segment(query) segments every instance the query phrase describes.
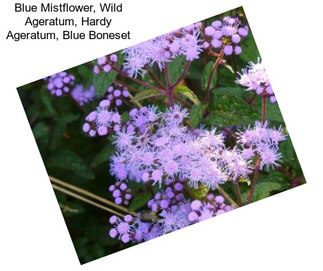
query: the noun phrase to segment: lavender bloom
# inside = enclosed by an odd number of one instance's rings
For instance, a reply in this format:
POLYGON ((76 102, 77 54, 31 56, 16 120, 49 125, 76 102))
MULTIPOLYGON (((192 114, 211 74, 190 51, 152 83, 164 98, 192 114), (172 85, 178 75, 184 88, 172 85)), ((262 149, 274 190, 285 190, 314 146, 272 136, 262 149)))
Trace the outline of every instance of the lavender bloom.
POLYGON ((109 236, 114 239, 114 238, 118 238, 123 243, 128 243, 133 240, 133 237, 135 233, 135 230, 133 221, 133 217, 130 215, 125 215, 123 219, 123 220, 118 217, 114 215, 110 217, 109 222, 113 227, 114 228, 111 228, 109 232, 109 236))
POLYGON ((218 20, 214 21, 211 26, 207 26, 204 30, 205 38, 208 43, 207 48, 212 48, 216 49, 223 48, 224 55, 230 55, 234 54, 238 55, 242 53, 242 48, 238 45, 242 39, 248 35, 248 27, 243 25, 242 24, 238 17, 232 17, 228 16, 224 17, 222 21, 218 20))
POLYGON ((111 192, 114 199, 114 202, 118 205, 122 205, 122 204, 126 206, 129 205, 129 202, 132 198, 132 196, 130 188, 128 188, 127 184, 124 182, 117 181, 115 184, 109 186, 109 191, 111 192))
POLYGON ((217 133, 215 129, 211 131, 201 131, 198 133, 189 129, 183 122, 188 116, 187 110, 176 105, 163 112, 157 113, 155 107, 143 107, 140 109, 134 109, 129 112, 130 119, 126 126, 115 135, 115 143, 117 150, 116 154, 111 157, 110 172, 114 176, 119 180, 127 180, 146 183, 149 182, 160 185, 168 179, 187 179, 192 187, 196 187, 201 183, 213 189, 231 179, 235 179, 239 177, 246 177, 250 170, 249 164, 242 156, 238 149, 230 150, 226 149, 224 145, 223 136, 217 133))
POLYGON ((88 133, 92 137, 97 135, 102 136, 108 135, 109 132, 116 131, 120 129, 121 121, 121 117, 117 111, 110 111, 109 108, 110 104, 109 100, 102 100, 96 110, 89 113, 85 118, 86 122, 84 123, 82 128, 83 132, 88 133))
POLYGON ((245 87, 246 87, 246 91, 254 90, 257 95, 265 95, 270 98, 269 99, 271 103, 275 103, 276 102, 276 98, 275 96, 264 66, 261 62, 259 58, 257 63, 255 63, 249 62, 249 64, 246 68, 242 70, 242 73, 239 73, 239 78, 237 78, 236 83, 237 83, 245 87))
POLYGON ((49 90, 50 94, 54 95, 58 97, 62 96, 65 93, 69 93, 71 89, 71 88, 74 84, 75 77, 71 74, 66 73, 68 72, 63 71, 55 74, 48 77, 44 78, 45 81, 47 81, 47 89, 49 90))
POLYGON ((287 138, 283 135, 282 126, 277 129, 272 128, 268 128, 268 123, 266 122, 263 126, 260 122, 256 122, 254 128, 248 127, 245 131, 238 133, 238 142, 243 148, 241 155, 246 159, 251 159, 257 154, 261 159, 260 167, 261 171, 265 166, 267 170, 271 167, 277 166, 280 159, 281 155, 278 151, 278 144, 287 138))
POLYGON ((124 86, 120 84, 114 84, 110 86, 109 86, 107 90, 107 95, 106 93, 105 99, 110 101, 110 106, 114 105, 117 107, 121 106, 124 102, 125 100, 129 99, 130 93, 128 89, 124 86))
POLYGON ((204 50, 205 45, 200 37, 200 30, 201 24, 197 23, 172 32, 147 41, 123 50, 125 57, 124 65, 123 69, 132 77, 136 77, 143 74, 146 70, 145 66, 151 66, 156 64, 159 69, 163 70, 165 64, 171 61, 178 56, 182 55, 185 56, 187 61, 191 61, 199 58, 200 53, 204 50))
POLYGON ((202 221, 212 217, 219 215, 234 209, 230 205, 226 205, 223 197, 219 195, 217 196, 213 196, 215 195, 211 193, 207 195, 207 202, 202 202, 199 200, 195 200, 191 202, 190 207, 190 211, 188 215, 188 219, 193 223, 202 221))
POLYGON ((190 212, 189 204, 185 203, 180 203, 179 205, 175 205, 166 210, 163 210, 160 215, 161 219, 160 219, 159 223, 161 223, 161 227, 164 234, 175 231, 190 225, 192 223, 191 222, 188 218, 189 210, 190 212))
POLYGON ((108 73, 109 72, 112 70, 112 66, 113 64, 118 62, 118 58, 117 55, 113 54, 109 54, 111 55, 104 56, 97 59, 96 64, 95 66, 94 64, 93 72, 96 74, 98 74, 102 72, 108 73))
POLYGON ((81 106, 82 106, 91 101, 95 99, 96 95, 94 86, 92 85, 87 89, 84 90, 83 86, 81 85, 76 85, 74 89, 73 89, 71 93, 71 97, 81 106))
POLYGON ((184 200, 184 196, 183 192, 184 188, 184 179, 179 179, 177 182, 175 179, 169 178, 166 181, 166 187, 164 192, 162 193, 160 192, 156 193, 152 199, 148 201, 147 206, 154 212, 158 212, 161 210, 165 210, 175 205, 184 200))

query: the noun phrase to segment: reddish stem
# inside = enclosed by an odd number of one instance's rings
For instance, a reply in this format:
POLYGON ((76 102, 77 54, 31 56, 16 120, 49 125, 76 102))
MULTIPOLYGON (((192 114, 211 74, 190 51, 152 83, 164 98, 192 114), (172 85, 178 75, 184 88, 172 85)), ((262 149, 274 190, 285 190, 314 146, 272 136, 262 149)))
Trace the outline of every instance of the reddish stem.
POLYGON ((206 89, 206 93, 204 101, 207 105, 209 103, 210 99, 210 88, 212 79, 215 72, 217 68, 222 61, 224 55, 223 50, 221 50, 218 58, 214 64, 210 73, 207 84, 206 89))

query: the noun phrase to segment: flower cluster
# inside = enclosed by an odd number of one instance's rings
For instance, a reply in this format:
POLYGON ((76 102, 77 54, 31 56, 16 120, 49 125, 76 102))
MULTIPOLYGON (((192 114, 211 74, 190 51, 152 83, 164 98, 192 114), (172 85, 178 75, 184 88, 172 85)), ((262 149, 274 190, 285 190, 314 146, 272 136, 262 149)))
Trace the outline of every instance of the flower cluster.
POLYGON ((95 88, 92 84, 88 89, 84 89, 83 86, 84 85, 76 85, 74 89, 71 92, 71 97, 81 106, 82 106, 91 101, 95 99, 96 95, 95 88))
POLYGON ((175 205, 180 202, 184 201, 184 196, 183 192, 184 188, 184 179, 180 179, 176 181, 172 178, 168 178, 165 183, 166 185, 165 193, 157 192, 152 199, 148 201, 147 205, 153 212, 157 212, 161 210, 165 210, 170 207, 175 205))
POLYGON ((230 205, 226 205, 223 197, 212 194, 207 194, 207 202, 203 202, 199 200, 194 200, 191 202, 183 199, 176 204, 162 209, 158 214, 158 216, 149 218, 149 216, 154 216, 157 212, 144 212, 145 216, 148 216, 148 219, 139 213, 139 217, 134 218, 130 215, 126 215, 123 220, 116 216, 112 216, 109 221, 112 226, 113 226, 109 233, 111 238, 118 238, 124 243, 133 242, 137 243, 147 241, 160 236, 188 226, 195 223, 227 212, 234 209, 230 205))
POLYGON ((107 92, 106 99, 109 100, 111 105, 113 104, 118 107, 122 105, 125 99, 129 98, 130 94, 127 88, 124 86, 120 84, 115 84, 108 87, 107 92))
POLYGON ((188 218, 191 222, 199 222, 215 216, 217 216, 226 212, 233 210, 234 209, 230 205, 226 205, 223 197, 219 195, 217 196, 213 196, 215 195, 211 193, 206 197, 208 201, 207 202, 203 202, 199 200, 195 200, 191 202, 190 206, 190 210, 191 209, 189 213, 188 218))
POLYGON ((279 142, 285 140, 286 136, 282 134, 282 129, 280 126, 278 129, 268 128, 268 123, 263 124, 260 122, 256 122, 254 128, 249 127, 244 131, 239 133, 238 137, 238 141, 243 147, 242 156, 246 159, 252 159, 256 154, 261 158, 260 167, 261 171, 266 166, 267 170, 271 167, 277 166, 280 159, 281 155, 278 151, 278 146, 279 142))
POLYGON ((112 70, 112 66, 113 64, 118 62, 118 57, 116 54, 112 54, 110 55, 104 56, 97 59, 97 62, 95 66, 94 64, 93 72, 96 74, 98 74, 102 72, 108 73, 109 72, 112 70))
POLYGON ((271 103, 275 103, 276 102, 276 98, 275 96, 264 66, 258 58, 258 63, 249 62, 249 65, 244 69, 243 69, 241 74, 239 74, 239 78, 235 81, 239 84, 247 88, 246 91, 253 90, 258 95, 262 95, 264 94, 269 97, 269 99, 271 103))
POLYGON ((235 180, 240 177, 246 178, 250 171, 249 163, 243 157, 239 149, 235 148, 230 150, 225 148, 222 135, 217 133, 215 129, 209 131, 205 130, 201 130, 197 133, 189 129, 182 121, 188 116, 187 110, 176 105, 163 112, 157 113, 155 107, 143 107, 139 110, 130 112, 130 122, 127 127, 116 133, 115 139, 115 143, 117 150, 116 154, 111 158, 110 170, 111 174, 119 180, 131 180, 145 183, 150 181, 154 184, 158 183, 160 185, 168 178, 173 178, 188 179, 191 186, 196 188, 199 184, 203 184, 213 189, 231 179, 235 180))
POLYGON ((47 83, 47 89, 49 90, 50 94, 54 95, 58 97, 62 96, 65 93, 69 93, 71 89, 71 88, 74 84, 75 79, 74 75, 68 73, 64 71, 52 75, 43 79, 48 82, 47 83))
POLYGON ((206 27, 204 30, 204 35, 205 33, 207 43, 206 47, 214 48, 217 49, 222 47, 224 55, 232 55, 233 53, 237 55, 241 54, 242 50, 239 44, 242 39, 248 35, 248 27, 241 24, 241 23, 238 17, 232 17, 228 16, 223 18, 223 20, 217 20, 213 21, 211 25, 206 27))
POLYGON ((84 123, 82 128, 83 132, 87 133, 92 137, 97 135, 102 136, 109 134, 109 131, 119 131, 121 124, 121 116, 117 111, 109 110, 110 102, 109 100, 102 100, 96 110, 89 113, 85 118, 86 122, 84 123))
POLYGON ((172 32, 136 45, 126 49, 122 52, 125 54, 124 69, 130 76, 135 77, 142 74, 146 70, 145 66, 151 66, 155 64, 162 70, 165 64, 169 62, 176 57, 180 55, 185 56, 187 61, 191 61, 199 58, 200 53, 204 49, 203 45, 203 41, 200 37, 200 33, 201 23, 197 23, 172 32))
POLYGON ((111 192, 114 199, 114 201, 117 205, 121 205, 122 204, 126 206, 129 205, 129 201, 130 201, 132 197, 130 188, 128 188, 127 184, 124 182, 118 181, 114 184, 109 186, 109 191, 111 192))
POLYGON ((109 236, 112 238, 116 238, 120 239, 123 243, 127 243, 132 240, 133 240, 134 230, 135 229, 133 221, 133 217, 130 215, 125 215, 123 219, 121 219, 115 215, 110 217, 109 221, 113 228, 111 228, 109 232, 109 236))

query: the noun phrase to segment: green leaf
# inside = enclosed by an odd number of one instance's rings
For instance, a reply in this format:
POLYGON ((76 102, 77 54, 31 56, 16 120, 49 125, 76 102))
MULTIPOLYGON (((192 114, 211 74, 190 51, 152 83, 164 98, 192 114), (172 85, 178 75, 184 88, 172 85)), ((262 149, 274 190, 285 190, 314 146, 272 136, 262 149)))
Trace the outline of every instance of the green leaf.
POLYGON ((203 118, 203 114, 205 110, 207 105, 203 103, 198 103, 200 104, 194 104, 190 111, 190 125, 193 127, 197 127, 200 123, 203 118))
POLYGON ((179 94, 190 100, 195 104, 199 104, 200 102, 198 98, 193 91, 186 86, 182 85, 177 85, 175 89, 175 95, 179 95, 179 94))
POLYGON ((95 176, 91 170, 78 154, 73 151, 69 149, 59 149, 61 150, 56 150, 50 157, 47 163, 47 166, 53 168, 58 168, 67 170, 71 171, 75 174, 82 178, 91 180, 95 178, 95 176))
POLYGON ((78 114, 68 113, 64 113, 66 114, 61 115, 58 117, 57 118, 57 122, 61 123, 62 124, 66 124, 76 121, 78 118, 79 120, 80 115, 78 114))
POLYGON ((138 101, 146 99, 157 96, 161 95, 163 94, 161 94, 156 90, 150 89, 146 89, 144 90, 143 90, 138 93, 134 96, 134 100, 138 101))
POLYGON ((245 94, 244 90, 239 87, 222 87, 211 90, 210 109, 212 110, 205 121, 211 126, 217 126, 240 125, 247 125, 261 118, 261 113, 253 107, 247 104, 243 98, 245 94))
POLYGON ((235 82, 236 78, 235 74, 230 71, 227 67, 220 66, 217 68, 218 78, 218 85, 222 87, 227 87, 225 86, 231 87, 235 85, 236 85, 235 82))
POLYGON ((115 148, 110 144, 108 144, 96 155, 91 164, 91 167, 96 167, 100 165, 105 162, 108 162, 111 155, 115 152, 115 148))
POLYGON ((40 92, 40 97, 42 102, 46 109, 50 114, 50 115, 54 115, 57 114, 57 113, 54 107, 52 99, 53 98, 49 93, 47 90, 43 89, 40 92))
MULTIPOLYGON (((257 201, 268 197, 272 195, 280 192, 285 190, 289 188, 288 183, 285 178, 286 178, 282 173, 272 171, 267 175, 263 174, 259 174, 258 179, 258 181, 254 192, 253 201, 257 201)), ((249 189, 242 194, 242 198, 246 199, 248 194, 249 194, 249 189)))
MULTIPOLYGON (((203 85, 201 86, 203 91, 205 91, 207 87, 207 85, 212 69, 214 65, 214 61, 210 61, 205 67, 202 73, 201 84, 203 85)), ((213 74, 210 84, 210 89, 214 88, 216 86, 217 78, 217 72, 216 70, 213 74)))
POLYGON ((270 103, 267 99, 266 114, 266 119, 270 121, 276 121, 281 123, 285 123, 284 122, 281 112, 277 103, 270 103))
POLYGON ((93 76, 94 74, 91 68, 86 63, 77 67, 77 71, 81 78, 81 82, 83 82, 83 86, 86 90, 93 82, 93 76))
POLYGON ((145 206, 146 205, 148 201, 151 197, 152 196, 150 192, 146 192, 144 193, 139 195, 133 198, 129 206, 129 210, 134 211, 136 211, 141 208, 145 206))
POLYGON ((113 83, 117 75, 117 73, 113 70, 107 73, 103 72, 94 75, 94 84, 96 93, 98 96, 102 96, 106 91, 109 86, 113 83))
POLYGON ((255 64, 260 56, 258 49, 252 34, 251 35, 251 30, 249 34, 245 39, 242 40, 241 44, 242 50, 242 54, 239 55, 239 58, 246 62, 250 62, 251 61, 255 64))
POLYGON ((171 84, 175 83, 181 75, 187 62, 184 56, 179 56, 173 60, 169 63, 168 62, 168 67, 170 78, 170 80, 171 84))
POLYGON ((41 138, 49 135, 50 131, 50 126, 46 123, 44 122, 40 122, 36 124, 33 129, 33 133, 36 140, 40 139, 41 138))

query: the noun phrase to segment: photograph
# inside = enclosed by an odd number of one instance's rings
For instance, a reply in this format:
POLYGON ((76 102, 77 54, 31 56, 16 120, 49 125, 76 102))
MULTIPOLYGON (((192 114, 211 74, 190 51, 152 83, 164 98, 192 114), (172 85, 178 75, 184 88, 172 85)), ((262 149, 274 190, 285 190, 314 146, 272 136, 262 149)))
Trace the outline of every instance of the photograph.
POLYGON ((54 192, 79 260, 83 264, 200 222, 230 212, 229 216, 236 209, 306 183, 305 179, 277 100, 258 49, 245 13, 242 7, 233 9, 121 50, 101 56, 75 67, 71 67, 17 88, 19 96, 48 175, 54 192))

